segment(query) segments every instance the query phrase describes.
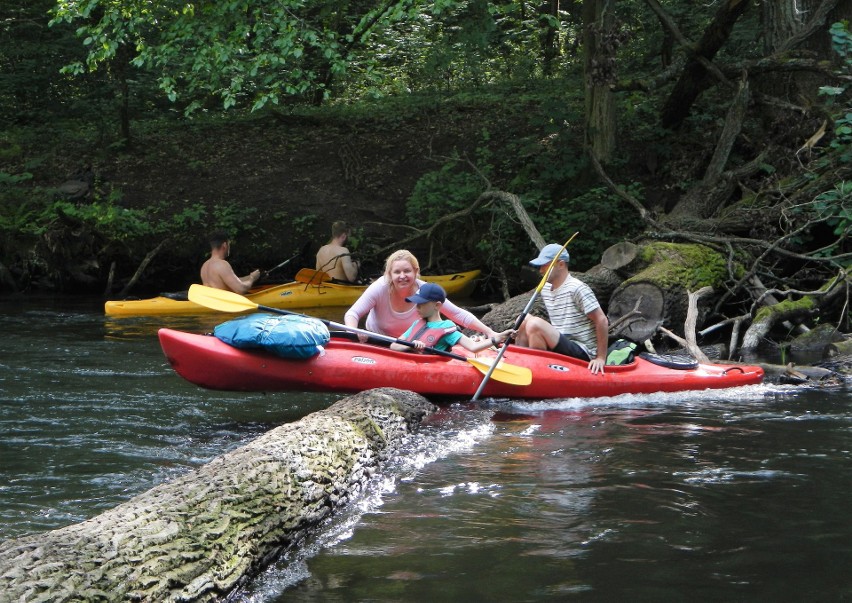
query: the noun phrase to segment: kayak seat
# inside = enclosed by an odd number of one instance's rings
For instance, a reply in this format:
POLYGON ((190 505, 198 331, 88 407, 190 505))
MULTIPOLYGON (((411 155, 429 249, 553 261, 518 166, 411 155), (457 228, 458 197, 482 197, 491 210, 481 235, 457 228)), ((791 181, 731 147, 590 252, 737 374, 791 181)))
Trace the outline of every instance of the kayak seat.
POLYGON ((188 291, 182 291, 178 292, 168 292, 160 293, 159 295, 166 298, 177 301, 188 301, 188 291))

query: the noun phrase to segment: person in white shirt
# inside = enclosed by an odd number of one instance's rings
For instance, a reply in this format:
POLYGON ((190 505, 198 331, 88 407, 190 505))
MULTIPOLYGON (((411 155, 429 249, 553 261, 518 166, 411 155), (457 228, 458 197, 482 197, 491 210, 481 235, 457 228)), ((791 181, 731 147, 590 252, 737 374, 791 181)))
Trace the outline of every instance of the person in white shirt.
POLYGON ((516 344, 536 349, 546 350, 589 361, 588 368, 594 374, 603 373, 606 361, 608 338, 608 320, 591 288, 585 283, 570 275, 568 268, 569 254, 558 244, 547 244, 530 264, 538 267, 542 276, 552 261, 560 254, 541 292, 542 299, 548 312, 550 321, 531 315, 526 316, 515 337, 516 344))

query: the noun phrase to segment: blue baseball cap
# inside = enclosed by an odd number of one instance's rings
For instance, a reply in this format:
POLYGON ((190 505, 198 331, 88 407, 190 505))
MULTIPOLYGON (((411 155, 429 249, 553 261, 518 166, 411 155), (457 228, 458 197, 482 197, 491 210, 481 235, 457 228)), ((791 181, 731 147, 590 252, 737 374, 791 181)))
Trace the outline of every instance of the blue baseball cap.
POLYGON ((446 294, 443 288, 439 284, 428 282, 422 285, 416 294, 405 298, 407 302, 418 304, 430 302, 444 302, 446 299, 446 294))
POLYGON ((555 244, 549 244, 542 248, 538 257, 530 261, 529 264, 539 267, 549 263, 561 252, 559 259, 567 263, 569 262, 569 253, 562 249, 562 245, 555 244))

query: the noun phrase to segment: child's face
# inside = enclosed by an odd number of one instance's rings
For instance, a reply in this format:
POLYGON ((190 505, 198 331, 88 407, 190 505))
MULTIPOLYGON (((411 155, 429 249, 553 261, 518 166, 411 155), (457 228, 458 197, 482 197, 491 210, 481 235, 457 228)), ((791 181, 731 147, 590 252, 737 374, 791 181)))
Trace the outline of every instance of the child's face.
POLYGON ((419 316, 424 319, 427 319, 432 317, 439 312, 441 302, 431 301, 433 302, 428 302, 416 304, 416 308, 419 316))

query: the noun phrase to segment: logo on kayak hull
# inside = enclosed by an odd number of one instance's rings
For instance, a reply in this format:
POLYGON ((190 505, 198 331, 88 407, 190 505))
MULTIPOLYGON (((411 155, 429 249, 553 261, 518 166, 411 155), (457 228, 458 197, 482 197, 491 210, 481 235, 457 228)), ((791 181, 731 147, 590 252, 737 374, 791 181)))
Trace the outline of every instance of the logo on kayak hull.
POLYGON ((351 357, 351 360, 356 363, 368 365, 372 365, 377 364, 375 360, 370 358, 358 356, 351 357))
POLYGON ((549 369, 561 372, 567 372, 570 370, 567 366, 551 364, 547 366, 549 369))

